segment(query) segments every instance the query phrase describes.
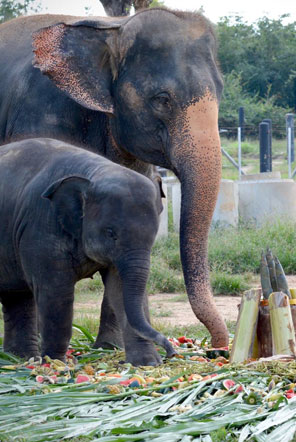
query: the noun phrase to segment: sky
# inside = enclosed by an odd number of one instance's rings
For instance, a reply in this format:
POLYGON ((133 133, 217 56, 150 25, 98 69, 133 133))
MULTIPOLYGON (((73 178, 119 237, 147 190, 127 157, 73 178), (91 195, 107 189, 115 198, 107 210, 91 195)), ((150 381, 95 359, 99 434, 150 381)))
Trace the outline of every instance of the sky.
MULTIPOLYGON (((221 16, 238 15, 243 17, 245 21, 252 22, 263 16, 267 16, 270 18, 277 18, 281 15, 287 13, 291 14, 291 20, 296 21, 296 5, 295 0, 283 0, 275 2, 268 0, 248 0, 238 2, 237 0, 225 0, 221 1, 217 0, 164 0, 166 6, 171 8, 196 11, 202 6, 207 17, 214 22, 218 21, 221 16)), ((104 10, 99 0, 40 0, 42 7, 41 12, 76 15, 85 15, 85 7, 89 7, 89 13, 93 15, 105 15, 104 10)))

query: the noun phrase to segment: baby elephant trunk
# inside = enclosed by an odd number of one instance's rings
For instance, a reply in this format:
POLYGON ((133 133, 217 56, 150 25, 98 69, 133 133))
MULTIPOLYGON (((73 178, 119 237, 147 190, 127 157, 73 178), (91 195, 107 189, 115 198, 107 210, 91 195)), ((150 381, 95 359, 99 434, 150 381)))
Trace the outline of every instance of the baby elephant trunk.
POLYGON ((167 357, 171 357, 176 353, 169 341, 160 333, 151 327, 144 314, 144 303, 145 291, 150 269, 150 253, 147 251, 140 251, 139 250, 126 253, 124 258, 117 267, 122 280, 123 290, 123 299, 126 316, 131 327, 143 338, 152 341, 165 349, 167 357))

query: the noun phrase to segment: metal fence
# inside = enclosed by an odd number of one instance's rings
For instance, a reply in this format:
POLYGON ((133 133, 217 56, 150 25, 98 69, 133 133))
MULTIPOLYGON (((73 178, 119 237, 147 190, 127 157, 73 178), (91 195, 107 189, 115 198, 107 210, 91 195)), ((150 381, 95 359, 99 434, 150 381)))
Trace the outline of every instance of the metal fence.
MULTIPOLYGON (((269 119, 264 119, 259 125, 258 129, 260 157, 260 172, 272 172, 272 121, 269 119)), ((294 122, 294 114, 286 114, 286 126, 281 128, 285 132, 287 143, 287 151, 288 173, 288 178, 294 178, 296 174, 296 167, 292 172, 292 164, 295 159, 295 150, 294 145, 295 145, 294 122)), ((232 133, 237 132, 238 158, 237 162, 226 150, 223 146, 221 147, 222 153, 238 170, 238 175, 240 180, 241 175, 246 175, 242 169, 242 141, 245 137, 246 131, 246 127, 243 123, 243 114, 240 107, 239 118, 239 122, 243 125, 236 128, 231 128, 232 133)), ((221 128, 219 133, 223 134, 228 133, 228 128, 221 128)))

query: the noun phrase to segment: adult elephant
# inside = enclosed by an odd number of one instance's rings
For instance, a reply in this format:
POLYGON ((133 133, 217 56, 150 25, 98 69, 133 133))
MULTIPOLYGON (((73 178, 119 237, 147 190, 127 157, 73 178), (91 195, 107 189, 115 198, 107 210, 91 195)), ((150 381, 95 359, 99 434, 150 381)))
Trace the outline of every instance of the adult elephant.
MULTIPOLYGON (((182 195, 180 230, 181 257, 188 297, 194 312, 212 334, 212 346, 225 346, 228 342, 227 328, 215 305, 210 289, 207 259, 208 234, 219 188, 221 172, 221 156, 218 129, 218 104, 222 89, 222 81, 215 58, 216 44, 213 28, 209 21, 199 14, 172 11, 160 8, 141 11, 132 17, 110 18, 85 18, 45 15, 16 19, 0 26, 0 143, 28 137, 46 137, 57 138, 102 154, 112 160, 150 176, 152 163, 172 170, 181 181, 182 195), (35 57, 32 51, 32 34, 35 57)), ((97 344, 120 343, 116 320, 106 298, 103 303, 100 331, 97 344)))

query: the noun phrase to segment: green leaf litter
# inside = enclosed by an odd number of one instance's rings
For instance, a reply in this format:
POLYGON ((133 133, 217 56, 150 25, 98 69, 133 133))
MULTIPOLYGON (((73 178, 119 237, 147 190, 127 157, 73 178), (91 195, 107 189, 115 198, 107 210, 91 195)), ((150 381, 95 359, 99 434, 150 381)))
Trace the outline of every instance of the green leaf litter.
POLYGON ((87 440, 105 442, 141 441, 168 442, 213 442, 217 440, 213 435, 225 428, 231 441, 287 442, 292 441, 296 430, 296 362, 268 361, 237 365, 231 364, 223 357, 211 360, 206 357, 207 346, 194 341, 179 349, 180 357, 165 361, 161 367, 133 367, 129 364, 120 363, 124 356, 123 352, 90 348, 92 341, 87 330, 80 328, 81 337, 72 340, 72 348, 68 353, 67 364, 48 358, 45 364, 38 360, 23 361, 0 350, 0 441, 13 441, 32 442, 70 440, 87 440), (257 398, 254 405, 249 403, 249 397, 257 398))

